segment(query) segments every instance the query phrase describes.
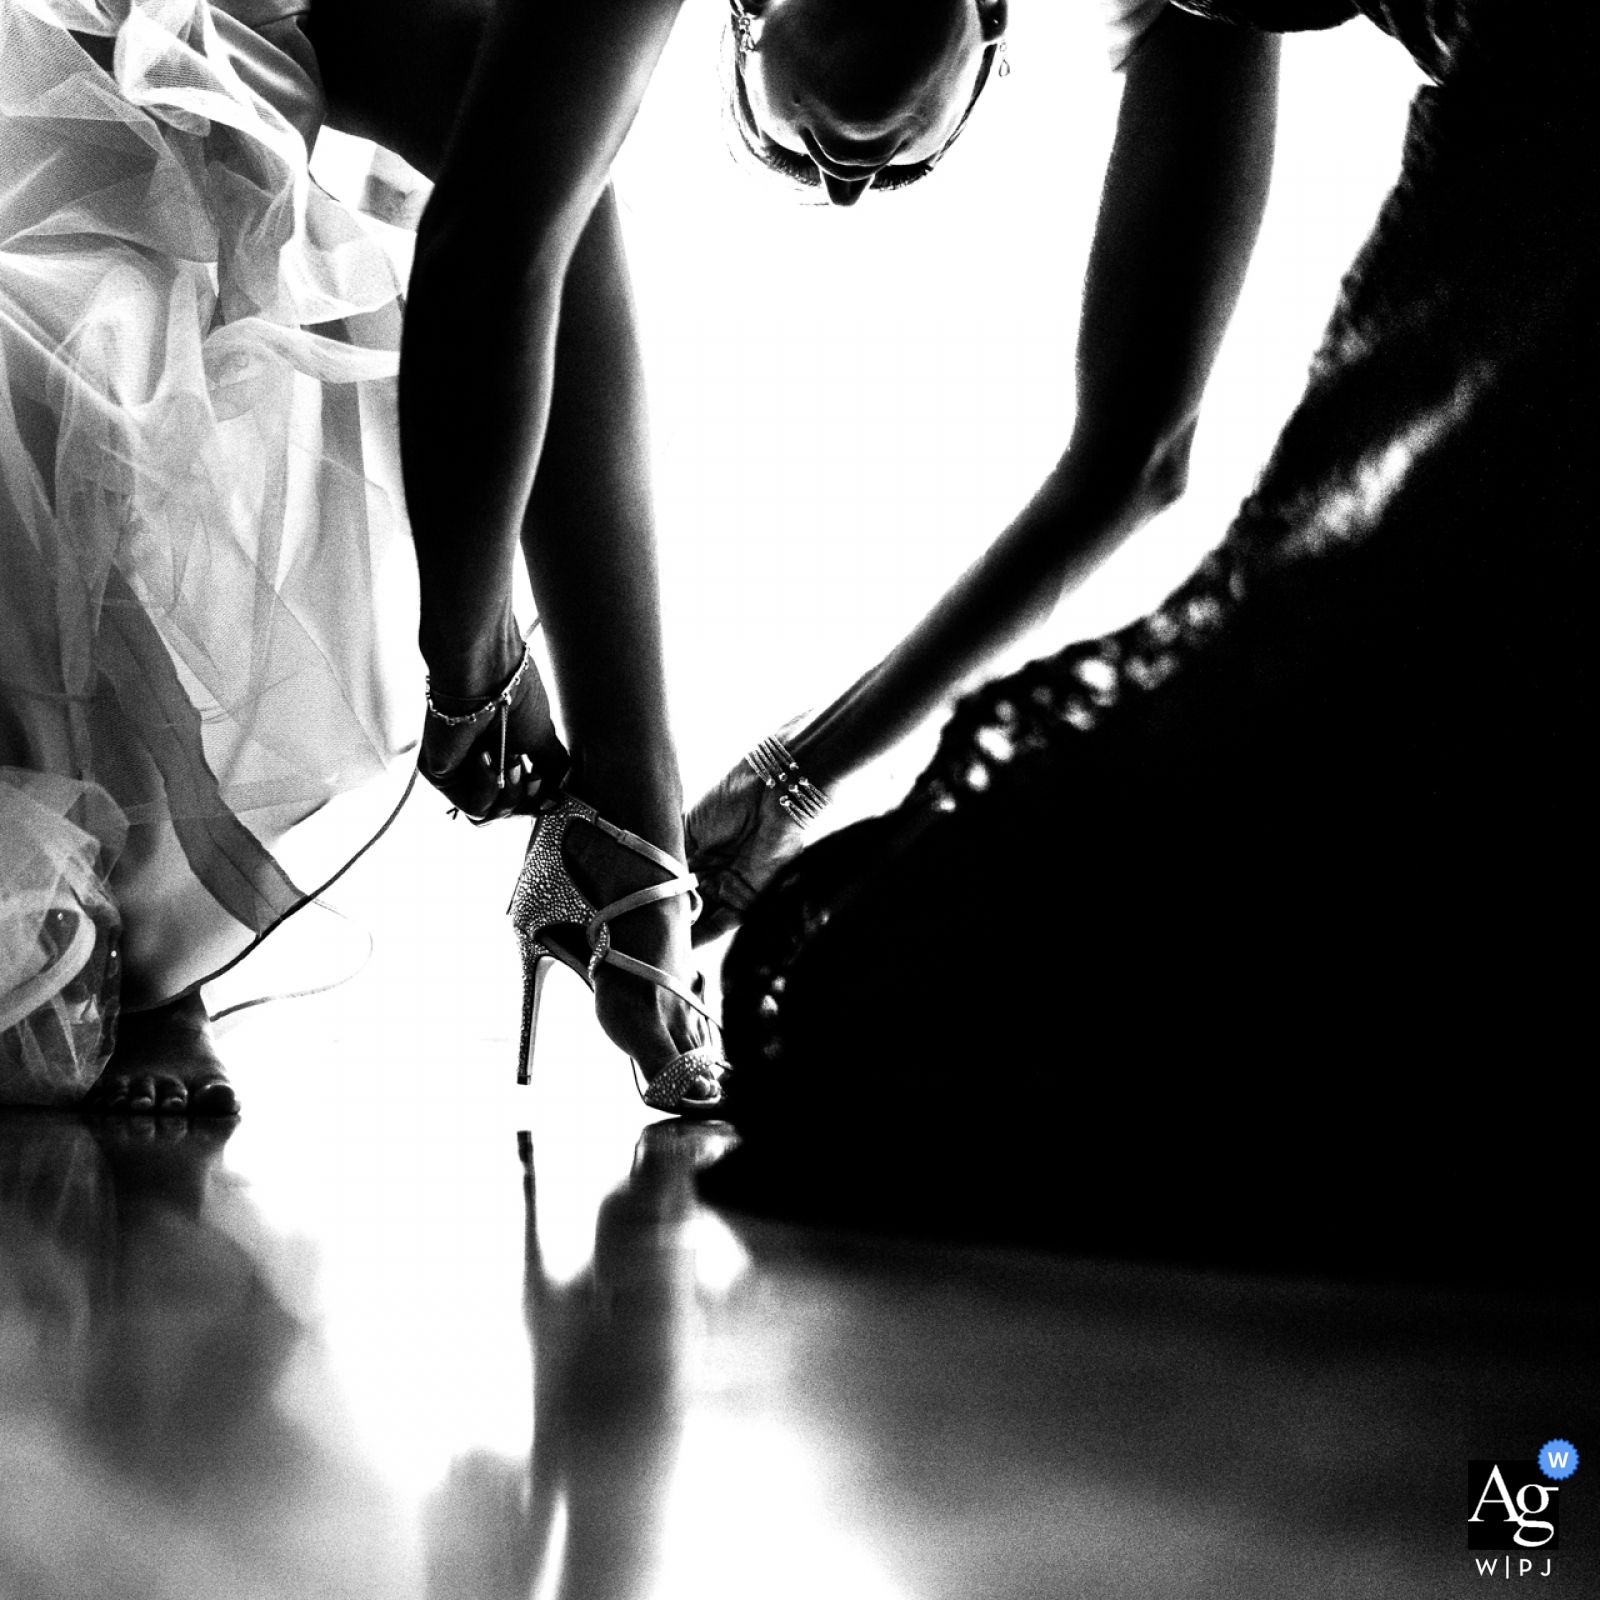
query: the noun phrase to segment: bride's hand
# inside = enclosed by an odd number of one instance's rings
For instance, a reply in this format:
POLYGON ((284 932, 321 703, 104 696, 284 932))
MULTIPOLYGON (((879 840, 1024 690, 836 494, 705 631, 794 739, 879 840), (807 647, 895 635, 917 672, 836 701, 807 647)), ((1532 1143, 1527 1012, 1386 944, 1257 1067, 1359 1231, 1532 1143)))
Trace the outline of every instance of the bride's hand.
POLYGON ((418 765, 422 775, 473 821, 483 821, 538 810, 542 802, 552 800, 570 765, 570 757, 556 730, 544 688, 532 660, 515 685, 508 713, 493 702, 490 714, 477 716, 475 720, 451 723, 436 713, 458 716, 483 706, 484 699, 456 700, 434 691, 432 712, 426 716, 418 765), (502 724, 504 720, 504 763, 502 767, 502 724))
MULTIPOLYGON (((689 869, 698 877, 703 908, 693 927, 693 943, 698 946, 719 937, 736 927, 753 901, 779 871, 805 847, 810 838, 779 804, 776 796, 743 759, 695 804, 685 818, 685 838, 689 869)), ((782 730, 787 735, 795 724, 782 730)))

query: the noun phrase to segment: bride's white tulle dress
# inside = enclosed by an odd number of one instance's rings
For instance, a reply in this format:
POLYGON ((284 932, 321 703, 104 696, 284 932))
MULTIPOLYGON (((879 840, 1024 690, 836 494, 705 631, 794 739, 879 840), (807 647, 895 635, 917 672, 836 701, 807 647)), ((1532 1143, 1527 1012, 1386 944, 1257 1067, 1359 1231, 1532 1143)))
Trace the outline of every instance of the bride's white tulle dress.
MULTIPOLYGON (((97 1073, 110 1005, 149 1006, 183 993, 244 952, 306 898, 273 855, 286 833, 340 793, 399 765, 417 730, 414 571, 400 495, 395 412, 400 315, 397 273, 370 229, 309 179, 307 157, 325 109, 314 57, 288 0, 0 0, 0 860, 0 1099, 70 1099, 97 1073)), ((330 869, 362 839, 331 840, 330 869)))

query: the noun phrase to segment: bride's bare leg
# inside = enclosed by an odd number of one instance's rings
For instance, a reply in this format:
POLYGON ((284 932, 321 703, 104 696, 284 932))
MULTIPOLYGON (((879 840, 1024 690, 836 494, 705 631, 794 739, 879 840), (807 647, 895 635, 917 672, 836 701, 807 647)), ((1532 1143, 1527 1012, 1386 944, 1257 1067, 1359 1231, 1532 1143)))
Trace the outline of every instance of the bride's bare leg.
MULTIPOLYGON (((508 306, 503 326, 476 301, 459 334, 482 356, 485 370, 463 386, 486 411, 486 423, 465 415, 457 367, 442 364, 439 344, 408 347, 413 417, 438 394, 455 398, 416 427, 435 455, 415 477, 408 471, 425 596, 424 647, 437 687, 464 694, 504 680, 520 650, 511 618, 510 579, 518 531, 552 657, 574 767, 567 786, 611 821, 682 857, 681 786, 667 723, 642 379, 616 206, 608 190, 601 196, 573 252, 562 287, 549 407, 540 439, 536 406, 494 366, 504 346, 534 348, 542 335, 524 306, 508 306), (453 460, 445 431, 462 429, 463 456, 481 454, 485 435, 524 408, 538 463, 524 517, 507 517, 498 503, 518 473, 508 456, 493 473, 466 472, 435 487, 436 464, 453 460)), ((488 12, 487 0, 314 0, 310 30, 330 97, 334 126, 378 140, 430 176, 437 175, 488 12)), ((598 979, 597 1014, 609 1036, 650 1070, 704 1040, 705 1022, 682 1002, 629 975, 603 969, 598 979)), ((686 976, 690 971, 688 902, 682 898, 620 917, 610 929, 618 950, 686 976)), ((660 872, 582 825, 569 833, 569 863, 588 898, 601 904, 655 881, 660 872)), ((414 282, 413 313, 439 320, 443 307, 414 282)), ((443 351, 458 366, 462 351, 443 351)))
POLYGON ((118 1019, 116 1049, 98 1081, 85 1097, 83 1109, 110 1115, 157 1115, 214 1118, 238 1115, 239 1103, 213 1046, 207 1014, 197 995, 146 1011, 125 1013, 118 1019))
MULTIPOLYGON (((615 202, 609 190, 598 204, 569 268, 556 354, 558 380, 522 542, 556 672, 574 766, 567 786, 611 821, 683 858, 682 791, 668 720, 642 371, 615 202)), ((673 996, 625 973, 603 967, 597 977, 597 1014, 607 1034, 649 1072, 673 1055, 706 1041, 704 1020, 673 996)), ((682 975, 691 973, 689 902, 681 898, 621 917, 610 926, 618 950, 682 975)), ((584 825, 570 830, 568 856, 580 886, 597 905, 661 879, 662 873, 584 825)))

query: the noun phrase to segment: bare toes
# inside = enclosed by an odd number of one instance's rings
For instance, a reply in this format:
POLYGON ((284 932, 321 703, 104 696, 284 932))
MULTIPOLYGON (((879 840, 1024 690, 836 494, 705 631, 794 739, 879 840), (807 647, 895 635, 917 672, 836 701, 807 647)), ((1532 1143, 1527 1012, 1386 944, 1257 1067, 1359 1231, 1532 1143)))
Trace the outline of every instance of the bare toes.
POLYGON ((722 1096, 722 1089, 720 1083, 709 1075, 698 1075, 681 1090, 680 1099, 686 1104, 707 1107, 720 1103, 722 1096))
POLYGON ((188 1103, 190 1116, 212 1118, 235 1116, 239 1111, 239 1103, 232 1087, 224 1076, 217 1074, 197 1081, 189 1086, 188 1103))
POLYGON ((157 1075, 155 1082, 157 1114, 166 1117, 180 1117, 186 1115, 188 1110, 188 1091, 181 1079, 170 1075, 157 1075))

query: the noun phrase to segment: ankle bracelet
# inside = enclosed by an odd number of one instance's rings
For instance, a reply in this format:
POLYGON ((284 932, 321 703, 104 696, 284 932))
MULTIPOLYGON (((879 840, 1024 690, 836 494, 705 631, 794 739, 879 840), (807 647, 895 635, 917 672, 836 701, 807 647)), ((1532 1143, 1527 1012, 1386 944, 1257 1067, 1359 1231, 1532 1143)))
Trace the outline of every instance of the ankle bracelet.
POLYGON ((531 646, 525 641, 520 662, 502 688, 486 699, 483 705, 472 711, 457 715, 446 714, 438 709, 434 702, 431 689, 431 675, 426 679, 425 696, 426 713, 444 725, 454 727, 474 724, 498 711, 501 715, 500 752, 495 788, 502 790, 506 787, 505 770, 510 705, 517 687, 532 663, 531 646))
POLYGON ((803 829, 820 815, 829 803, 828 796, 803 775, 792 754, 778 738, 770 736, 761 741, 745 758, 750 769, 768 789, 775 791, 778 805, 798 828, 803 829))

